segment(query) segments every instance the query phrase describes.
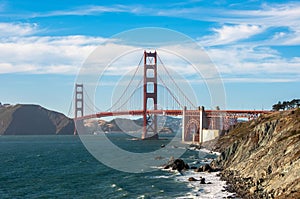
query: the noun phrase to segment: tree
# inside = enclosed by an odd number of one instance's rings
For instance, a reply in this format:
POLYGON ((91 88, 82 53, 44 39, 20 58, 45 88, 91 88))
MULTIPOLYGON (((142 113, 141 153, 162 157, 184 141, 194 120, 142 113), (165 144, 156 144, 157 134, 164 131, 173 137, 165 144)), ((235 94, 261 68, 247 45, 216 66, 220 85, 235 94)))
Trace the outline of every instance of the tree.
POLYGON ((291 107, 294 108, 299 108, 300 104, 300 99, 293 99, 291 102, 291 107))
POLYGON ((295 108, 299 108, 300 104, 300 99, 294 99, 290 101, 283 101, 282 104, 280 100, 276 105, 275 103, 272 107, 272 109, 276 111, 283 110, 287 110, 295 108))
POLYGON ((278 111, 281 109, 282 105, 280 101, 278 103, 273 105, 272 108, 273 110, 278 111))
POLYGON ((283 101, 282 106, 282 110, 284 110, 288 108, 288 102, 287 101, 283 101))

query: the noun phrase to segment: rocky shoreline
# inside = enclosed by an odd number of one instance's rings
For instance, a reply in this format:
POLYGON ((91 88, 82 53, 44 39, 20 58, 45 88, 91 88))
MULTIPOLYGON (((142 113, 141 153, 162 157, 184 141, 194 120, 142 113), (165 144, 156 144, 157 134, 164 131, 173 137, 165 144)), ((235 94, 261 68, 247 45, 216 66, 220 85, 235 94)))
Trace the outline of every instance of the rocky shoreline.
MULTIPOLYGON (((187 186, 191 188, 191 191, 187 193, 183 196, 176 198, 184 198, 182 199, 191 198, 236 198, 237 194, 227 189, 226 181, 220 178, 220 171, 211 167, 209 163, 201 164, 196 166, 192 163, 187 163, 181 159, 175 159, 171 158, 164 166, 163 164, 162 170, 168 171, 168 172, 172 171, 176 173, 176 180, 181 181, 179 182, 187 183, 187 186)), ((199 151, 199 149, 190 149, 193 150, 199 151)))
POLYGON ((236 192, 242 198, 300 198, 300 109, 287 111, 275 112, 271 114, 261 116, 257 119, 249 122, 241 123, 227 135, 220 138, 203 144, 203 147, 213 151, 217 151, 222 154, 209 165, 213 168, 223 170, 220 174, 222 179, 228 182, 227 190, 236 192))

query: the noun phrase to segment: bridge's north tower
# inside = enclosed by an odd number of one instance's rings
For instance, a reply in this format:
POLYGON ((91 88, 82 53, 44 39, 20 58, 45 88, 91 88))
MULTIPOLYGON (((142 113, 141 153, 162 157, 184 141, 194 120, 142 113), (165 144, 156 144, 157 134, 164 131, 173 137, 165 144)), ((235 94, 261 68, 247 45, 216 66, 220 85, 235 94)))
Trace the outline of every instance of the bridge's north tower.
POLYGON ((158 139, 157 124, 157 116, 155 115, 147 115, 147 110, 149 110, 148 107, 154 109, 152 110, 157 110, 157 52, 148 52, 144 51, 144 75, 143 96, 143 128, 142 139, 158 139))
POLYGON ((84 114, 83 110, 84 106, 83 91, 83 84, 76 84, 75 87, 75 106, 74 104, 75 108, 75 118, 80 117, 82 117, 84 114))
MULTIPOLYGON (((75 119, 79 117, 83 117, 84 113, 84 105, 83 88, 83 84, 75 84, 75 102, 74 106, 75 110, 75 119)), ((74 134, 75 136, 77 133, 77 131, 75 127, 74 134)))

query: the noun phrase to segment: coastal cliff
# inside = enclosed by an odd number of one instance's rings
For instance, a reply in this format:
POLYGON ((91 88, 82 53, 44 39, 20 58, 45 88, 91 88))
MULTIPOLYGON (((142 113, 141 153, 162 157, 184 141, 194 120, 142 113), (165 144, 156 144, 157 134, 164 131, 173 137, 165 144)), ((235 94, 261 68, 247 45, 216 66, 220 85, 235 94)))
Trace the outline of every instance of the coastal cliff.
POLYGON ((230 131, 227 135, 203 145, 213 150, 221 152, 221 155, 210 164, 214 167, 218 167, 223 170, 221 174, 222 178, 230 184, 229 189, 236 192, 243 198, 300 198, 300 109, 295 110, 276 112, 262 116, 255 120, 239 124, 237 127, 230 131))
POLYGON ((74 124, 73 120, 60 113, 53 111, 48 110, 38 105, 23 105, 20 104, 16 105, 5 107, 0 107, 0 135, 43 135, 60 134, 58 135, 67 134, 73 134, 74 130, 74 124))

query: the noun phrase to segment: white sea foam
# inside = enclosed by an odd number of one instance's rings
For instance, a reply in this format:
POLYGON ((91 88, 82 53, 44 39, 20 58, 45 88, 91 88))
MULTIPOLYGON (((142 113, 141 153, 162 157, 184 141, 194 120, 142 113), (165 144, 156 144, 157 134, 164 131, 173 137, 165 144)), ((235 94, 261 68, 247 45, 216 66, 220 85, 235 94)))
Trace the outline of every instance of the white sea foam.
POLYGON ((172 177, 174 176, 168 175, 169 176, 165 175, 160 175, 162 176, 149 176, 149 178, 154 179, 164 179, 162 178, 167 179, 172 177))
POLYGON ((192 191, 183 196, 177 198, 179 199, 190 198, 205 199, 212 198, 216 199, 220 198, 224 198, 236 195, 233 193, 231 193, 225 190, 226 185, 227 186, 225 181, 221 181, 219 176, 217 176, 218 172, 209 173, 205 172, 195 172, 190 170, 185 172, 184 175, 178 176, 176 176, 176 179, 181 182, 188 182, 187 186, 192 189, 192 191), (200 181, 189 181, 187 180, 191 177, 192 177, 198 180, 202 179, 200 178, 205 178, 205 182, 208 184, 200 184, 200 181))
POLYGON ((145 197, 145 195, 141 195, 136 198, 138 199, 144 199, 145 197))
POLYGON ((218 152, 211 151, 205 148, 201 148, 200 151, 207 153, 212 154, 219 156, 221 154, 218 152))

